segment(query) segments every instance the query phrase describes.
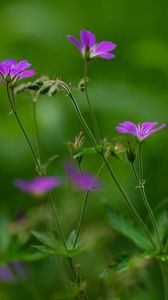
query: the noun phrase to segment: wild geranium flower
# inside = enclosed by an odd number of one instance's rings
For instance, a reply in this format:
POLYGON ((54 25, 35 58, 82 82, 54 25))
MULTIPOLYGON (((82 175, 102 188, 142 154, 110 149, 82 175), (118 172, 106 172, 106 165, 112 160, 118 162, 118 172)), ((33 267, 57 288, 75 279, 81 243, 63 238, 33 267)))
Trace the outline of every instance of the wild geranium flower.
POLYGON ((99 57, 105 59, 110 59, 115 58, 115 55, 112 53, 108 53, 110 52, 116 48, 116 45, 113 43, 109 41, 103 41, 99 43, 96 43, 96 39, 95 35, 91 32, 86 30, 81 30, 80 33, 80 38, 81 42, 80 42, 74 37, 70 35, 67 35, 67 37, 71 42, 77 46, 81 53, 83 57, 89 60, 95 57, 99 57))
POLYGON ((156 124, 157 126, 158 122, 145 122, 140 124, 136 124, 130 121, 126 121, 124 122, 119 124, 119 126, 116 126, 116 130, 121 133, 129 134, 135 137, 141 142, 149 136, 165 127, 166 125, 167 124, 163 124, 156 128, 156 124))
POLYGON ((10 60, 5 60, 1 62, 0 63, 0 81, 4 83, 9 82, 15 83, 18 80, 29 77, 33 76, 37 73, 33 70, 27 70, 31 65, 27 60, 23 60, 18 62, 14 59, 8 59, 10 60))
POLYGON ((67 165, 66 163, 65 169, 67 173, 67 174, 74 186, 82 190, 89 191, 96 191, 100 189, 101 188, 101 184, 99 180, 97 180, 94 176, 87 172, 82 172, 76 169, 72 164, 68 163, 67 165))
POLYGON ((14 185, 24 192, 25 192, 36 195, 37 196, 41 196, 45 194, 49 191, 53 189, 61 184, 61 181, 59 177, 55 177, 50 176, 52 177, 36 177, 30 180, 27 180, 17 179, 14 181, 14 185))

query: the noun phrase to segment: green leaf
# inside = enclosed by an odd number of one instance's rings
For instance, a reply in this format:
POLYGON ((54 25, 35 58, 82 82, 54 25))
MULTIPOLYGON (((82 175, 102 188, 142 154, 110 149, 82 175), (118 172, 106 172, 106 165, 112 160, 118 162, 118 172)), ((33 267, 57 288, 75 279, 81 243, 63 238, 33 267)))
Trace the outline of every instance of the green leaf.
MULTIPOLYGON (((158 227, 161 240, 163 241, 166 236, 167 236, 168 226, 168 215, 166 211, 164 211, 160 213, 156 219, 157 225, 158 227)), ((157 237, 156 238, 157 240, 157 237)))
POLYGON ((75 231, 72 231, 67 241, 67 250, 58 242, 52 233, 41 233, 34 231, 32 231, 33 236, 37 237, 35 238, 43 245, 33 245, 33 247, 44 253, 49 255, 52 254, 57 254, 68 258, 72 258, 78 255, 84 251, 85 249, 84 247, 80 247, 80 246, 78 243, 73 249, 73 242, 76 234, 75 231))
POLYGON ((74 244, 76 237, 76 230, 73 230, 68 237, 67 241, 66 245, 67 243, 67 248, 69 249, 73 249, 74 244))
POLYGON ((103 271, 99 276, 99 278, 103 279, 106 278, 114 273, 119 274, 129 269, 129 254, 125 253, 124 254, 120 254, 113 257, 113 263, 111 264, 103 270, 103 271))
POLYGON ((124 236, 131 240, 139 249, 146 250, 150 250, 153 248, 150 242, 146 237, 145 234, 130 217, 126 217, 116 212, 108 205, 106 205, 108 214, 108 218, 110 222, 113 227, 114 228, 124 236))
POLYGON ((58 243, 56 239, 52 233, 41 233, 34 231, 31 232, 34 237, 44 245, 49 247, 50 248, 54 249, 57 248, 58 243))
POLYGON ((124 272, 135 270, 139 269, 138 268, 142 269, 146 264, 146 261, 150 258, 145 255, 147 254, 139 254, 121 253, 122 254, 118 254, 112 257, 112 263, 104 269, 102 273, 99 276, 99 278, 104 279, 110 276, 117 276, 123 273, 124 272))

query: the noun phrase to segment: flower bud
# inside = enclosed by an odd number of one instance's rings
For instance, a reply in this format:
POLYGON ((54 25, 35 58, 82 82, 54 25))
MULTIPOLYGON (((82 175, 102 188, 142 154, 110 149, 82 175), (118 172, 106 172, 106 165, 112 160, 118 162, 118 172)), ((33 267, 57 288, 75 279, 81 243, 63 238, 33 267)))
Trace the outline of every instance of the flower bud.
POLYGON ((55 95, 58 91, 58 84, 54 84, 53 87, 52 85, 48 92, 48 95, 51 97, 55 95))
POLYGON ((51 86, 51 83, 48 83, 48 82, 44 84, 39 90, 39 94, 43 95, 47 94, 51 86))
POLYGON ((84 79, 81 79, 79 83, 78 87, 81 92, 84 92, 86 90, 88 82, 90 81, 88 80, 90 79, 86 78, 86 83, 84 79))
POLYGON ((126 153, 128 161, 131 163, 133 163, 135 161, 136 157, 136 152, 135 151, 131 146, 130 142, 128 140, 128 148, 126 149, 126 153))

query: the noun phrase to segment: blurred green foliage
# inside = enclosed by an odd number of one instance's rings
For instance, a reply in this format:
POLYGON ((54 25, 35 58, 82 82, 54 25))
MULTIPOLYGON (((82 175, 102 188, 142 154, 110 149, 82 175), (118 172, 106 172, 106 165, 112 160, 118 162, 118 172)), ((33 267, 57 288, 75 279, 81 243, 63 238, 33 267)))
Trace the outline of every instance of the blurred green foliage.
MULTIPOLYGON (((168 100, 167 80, 168 76, 168 43, 167 39, 168 27, 167 18, 168 4, 166 0, 157 1, 148 0, 136 1, 128 0, 86 1, 28 0, 1 0, 0 19, 1 37, 0 60, 15 58, 19 60, 26 59, 30 61, 38 76, 47 75, 51 78, 59 78, 77 87, 83 73, 83 62, 79 52, 66 38, 67 33, 78 37, 80 29, 84 28, 94 32, 98 41, 109 40, 117 44, 116 59, 108 61, 98 59, 90 63, 89 78, 89 90, 93 105, 98 121, 102 136, 111 139, 115 136, 115 125, 127 119, 137 122, 142 121, 152 121, 167 122, 168 100)), ((106 219, 103 202, 107 201, 114 207, 122 211, 127 210, 120 195, 104 170, 102 176, 104 187, 103 192, 91 195, 82 236, 86 244, 91 246, 87 253, 80 256, 82 270, 88 282, 88 289, 92 299, 100 299, 157 300, 162 298, 159 293, 162 286, 159 269, 151 264, 148 269, 151 279, 146 280, 146 270, 139 273, 137 280, 129 274, 127 283, 122 285, 119 299, 113 290, 117 290, 120 283, 116 279, 104 284, 98 282, 98 276, 115 252, 132 247, 125 239, 112 231, 106 219), (105 295, 107 285, 109 293, 105 295), (151 283, 157 281, 157 286, 151 283)), ((0 86, 0 103, 0 165, 1 179, 0 192, 1 196, 0 211, 13 222, 18 212, 39 209, 46 205, 46 200, 37 200, 16 190, 12 184, 13 179, 17 177, 29 178, 35 175, 33 162, 23 137, 13 117, 9 113, 9 106, 4 87, 0 86)), ((38 103, 38 116, 41 141, 44 159, 56 154, 60 155, 49 169, 49 174, 63 175, 63 164, 66 159, 71 159, 64 142, 75 137, 82 128, 70 102, 64 95, 58 94, 53 98, 41 97, 38 103)), ((167 185, 168 145, 167 130, 163 130, 152 137, 144 147, 145 178, 147 179, 146 187, 151 206, 155 207, 168 196, 167 185)), ((35 285, 48 299, 57 299, 56 292, 60 292, 65 288, 66 276, 61 269, 61 265, 65 268, 63 261, 52 257, 43 261, 27 266, 30 283, 32 278, 35 285)), ((73 230, 78 218, 81 202, 82 194, 72 190, 70 195, 69 186, 55 190, 56 201, 63 226, 67 235, 73 230)), ((146 214, 142 204, 128 165, 125 161, 113 160, 116 173, 126 187, 134 202, 145 218, 146 214)), ((28 95, 17 96, 17 105, 19 114, 33 142, 34 140, 34 129, 32 115, 32 105, 28 95)), ((25 295, 24 289, 17 293, 16 285, 11 285, 0 283, 0 299, 4 300, 17 299, 30 299, 29 295, 25 295)), ((101 163, 91 156, 84 161, 85 168, 96 173, 101 163)), ((86 117, 88 112, 87 106, 83 95, 78 91, 74 91, 86 117)), ((32 223, 32 230, 37 228, 36 223, 32 223)), ((45 219, 45 215, 42 211, 41 216, 45 219)))

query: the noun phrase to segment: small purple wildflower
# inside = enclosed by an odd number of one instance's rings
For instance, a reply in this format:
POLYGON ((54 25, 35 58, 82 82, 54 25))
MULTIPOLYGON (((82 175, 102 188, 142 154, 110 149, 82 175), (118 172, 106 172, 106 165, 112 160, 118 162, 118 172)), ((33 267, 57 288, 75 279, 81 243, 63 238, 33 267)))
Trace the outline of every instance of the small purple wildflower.
POLYGON ((124 122, 119 124, 119 126, 116 126, 116 130, 121 133, 129 134, 135 137, 137 137, 138 141, 141 142, 146 138, 151 135, 157 131, 161 130, 161 129, 166 127, 166 124, 163 124, 156 128, 153 128, 159 123, 157 122, 145 122, 140 124, 136 124, 130 121, 126 121, 124 122))
POLYGON ((37 73, 33 70, 27 70, 31 65, 27 60, 23 60, 18 62, 14 59, 8 59, 10 60, 5 60, 1 62, 0 63, 0 81, 4 83, 9 82, 15 83, 18 80, 29 77, 33 76, 37 73))
POLYGON ((54 176, 52 177, 36 177, 31 180, 27 180, 17 179, 14 181, 14 185, 24 192, 25 192, 36 195, 37 196, 41 196, 45 194, 49 191, 53 189, 61 184, 61 181, 59 177, 54 177, 54 176))
POLYGON ((101 184, 99 180, 97 180, 94 176, 87 172, 82 172, 76 169, 72 164, 68 163, 65 167, 66 172, 74 186, 75 186, 82 190, 89 191, 96 191, 100 189, 101 188, 101 184))
MULTIPOLYGON (((15 277, 9 266, 6 264, 0 264, 0 280, 4 281, 11 282, 15 281, 15 277)), ((11 264, 12 266, 15 270, 21 277, 25 277, 25 272, 24 265, 22 263, 18 262, 12 262, 11 264)))
POLYGON ((96 43, 96 39, 95 35, 91 32, 86 30, 81 30, 80 33, 80 38, 81 42, 80 42, 74 37, 70 35, 67 35, 67 37, 71 42, 77 46, 81 53, 83 57, 89 60, 95 57, 99 57, 105 59, 110 59, 115 58, 115 55, 112 53, 108 53, 110 52, 116 48, 116 45, 113 43, 109 41, 103 41, 99 43, 96 43))

